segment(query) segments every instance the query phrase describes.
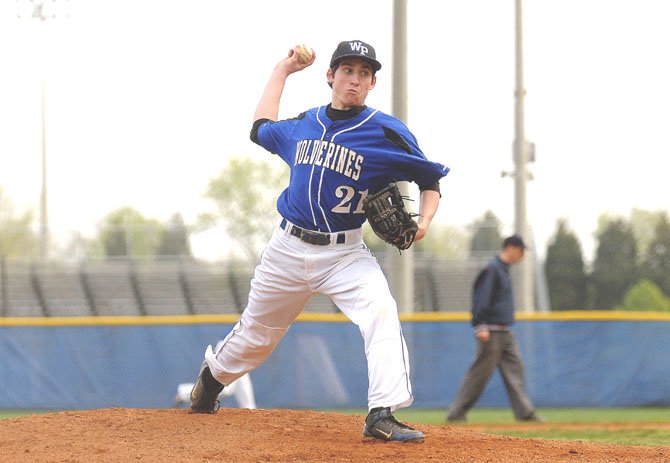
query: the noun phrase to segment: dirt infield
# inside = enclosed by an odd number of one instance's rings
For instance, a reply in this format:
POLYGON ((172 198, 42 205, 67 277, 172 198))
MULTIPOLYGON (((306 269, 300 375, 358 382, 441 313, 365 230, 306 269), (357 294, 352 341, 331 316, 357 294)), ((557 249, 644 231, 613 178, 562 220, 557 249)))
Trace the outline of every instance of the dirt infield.
POLYGON ((192 414, 185 410, 158 410, 117 408, 35 415, 0 421, 0 462, 141 462, 145 463, 186 462, 410 462, 434 461, 449 462, 636 462, 670 462, 670 447, 644 447, 505 437, 490 435, 462 427, 418 425, 427 435, 423 444, 404 444, 363 441, 361 435, 364 417, 310 411, 221 409, 216 415, 192 414))

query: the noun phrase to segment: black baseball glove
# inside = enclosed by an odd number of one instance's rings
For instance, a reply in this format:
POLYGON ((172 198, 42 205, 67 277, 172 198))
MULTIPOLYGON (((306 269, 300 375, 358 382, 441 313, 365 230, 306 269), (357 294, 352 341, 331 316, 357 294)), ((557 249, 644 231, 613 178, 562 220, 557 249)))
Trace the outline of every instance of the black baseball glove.
POLYGON ((392 183, 376 193, 368 195, 364 200, 364 211, 372 229, 379 238, 401 250, 407 250, 413 242, 418 229, 418 223, 412 218, 418 216, 408 212, 404 206, 403 199, 410 199, 403 197, 396 183, 392 183))

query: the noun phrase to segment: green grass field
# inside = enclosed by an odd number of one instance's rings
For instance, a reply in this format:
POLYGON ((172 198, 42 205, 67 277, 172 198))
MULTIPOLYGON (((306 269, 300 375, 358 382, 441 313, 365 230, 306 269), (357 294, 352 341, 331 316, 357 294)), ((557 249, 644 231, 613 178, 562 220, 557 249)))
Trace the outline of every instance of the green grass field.
MULTIPOLYGON (((670 446, 670 408, 576 408, 540 409, 536 412, 546 421, 540 424, 520 423, 516 422, 510 409, 474 409, 469 412, 467 424, 446 424, 446 410, 408 409, 398 410, 395 415, 399 420, 419 424, 459 426, 487 433, 527 438, 539 438, 565 440, 574 440, 631 445, 660 446, 670 446)), ((344 413, 365 415, 365 411, 350 410, 344 413)))
MULTIPOLYGON (((572 408, 538 409, 537 414, 547 421, 543 424, 549 425, 553 423, 569 424, 586 423, 670 423, 670 408, 648 408, 572 408)), ((479 409, 475 407, 468 414, 468 424, 511 424, 516 422, 510 409, 479 409)), ((395 414, 398 418, 418 423, 435 424, 445 424, 446 410, 430 410, 409 408, 400 410, 395 414)))
MULTIPOLYGON (((577 408, 539 409, 538 413, 546 422, 538 424, 517 423, 509 409, 493 409, 475 408, 468 414, 468 423, 448 426, 458 426, 486 433, 519 437, 585 441, 631 445, 660 446, 670 446, 670 408, 577 408)), ((446 425, 446 410, 416 409, 411 408, 398 411, 394 414, 399 420, 419 424, 446 425)), ((9 419, 39 413, 51 413, 55 411, 0 411, 0 419, 9 419)), ((325 410, 326 411, 364 416, 367 411, 360 409, 325 410)))
POLYGON ((35 414, 39 414, 50 413, 55 412, 52 410, 41 411, 23 410, 17 410, 19 411, 11 410, 0 410, 0 420, 5 419, 10 419, 35 414))

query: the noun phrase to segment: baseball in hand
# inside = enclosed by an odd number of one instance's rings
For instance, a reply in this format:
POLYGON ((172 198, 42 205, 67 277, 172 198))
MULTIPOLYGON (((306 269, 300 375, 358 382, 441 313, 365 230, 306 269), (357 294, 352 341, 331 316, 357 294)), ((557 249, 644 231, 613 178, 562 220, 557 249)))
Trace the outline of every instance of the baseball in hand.
POLYGON ((303 63, 308 63, 312 58, 312 51, 311 49, 306 47, 306 45, 302 44, 297 46, 297 50, 298 56, 298 60, 303 63))

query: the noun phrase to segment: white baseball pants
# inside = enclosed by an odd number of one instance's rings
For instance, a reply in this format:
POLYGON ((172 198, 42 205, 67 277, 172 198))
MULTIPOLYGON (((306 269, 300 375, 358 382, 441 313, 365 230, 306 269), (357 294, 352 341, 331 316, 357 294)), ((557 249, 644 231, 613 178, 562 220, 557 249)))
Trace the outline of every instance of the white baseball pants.
POLYGON ((411 405, 413 398, 411 390, 408 350, 402 334, 395 301, 392 296, 386 279, 378 263, 363 242, 361 229, 347 231, 345 243, 337 245, 336 234, 332 234, 331 244, 323 246, 308 244, 289 234, 292 224, 284 228, 277 228, 262 255, 260 264, 255 268, 247 306, 238 322, 227 336, 219 343, 216 351, 209 345, 205 353, 206 360, 216 380, 226 385, 262 364, 287 331, 312 295, 319 293, 328 295, 337 306, 359 329, 363 337, 368 369, 368 408, 391 407, 391 411, 411 405))

